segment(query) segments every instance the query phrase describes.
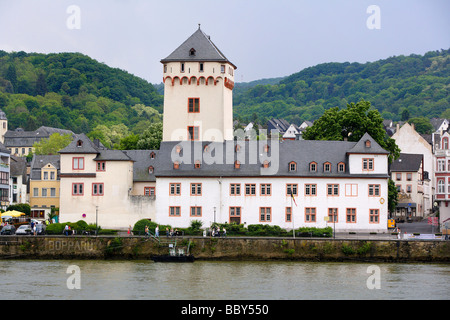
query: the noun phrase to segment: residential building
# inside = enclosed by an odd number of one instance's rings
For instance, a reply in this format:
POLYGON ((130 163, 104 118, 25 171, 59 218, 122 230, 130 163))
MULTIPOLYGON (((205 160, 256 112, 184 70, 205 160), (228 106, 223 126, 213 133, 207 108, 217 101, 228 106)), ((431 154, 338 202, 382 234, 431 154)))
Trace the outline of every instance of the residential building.
POLYGON ((10 184, 11 188, 10 193, 10 203, 13 204, 24 203, 28 203, 29 201, 27 197, 28 193, 28 189, 27 185, 28 183, 27 164, 26 159, 22 157, 18 157, 11 155, 10 160, 10 184))
POLYGON ((403 126, 397 126, 397 130, 392 136, 402 153, 411 154, 419 154, 423 155, 423 179, 429 179, 430 188, 424 190, 424 199, 430 199, 429 201, 425 201, 423 207, 424 215, 428 215, 432 212, 432 208, 435 191, 434 162, 434 147, 436 137, 433 135, 429 137, 432 140, 428 140, 426 136, 418 133, 415 129, 413 124, 405 123, 403 126))
POLYGON ((44 220, 48 218, 48 214, 51 213, 52 208, 58 208, 60 204, 60 155, 34 155, 31 164, 29 201, 31 209, 31 217, 40 220, 44 220))
POLYGON ((449 207, 450 199, 450 134, 446 131, 442 136, 439 143, 436 144, 436 149, 435 154, 436 158, 435 185, 436 191, 435 202, 436 206, 439 210, 439 220, 441 224, 446 220, 450 218, 450 205, 449 207))
POLYGON ((395 211, 391 213, 391 216, 402 220, 411 219, 420 219, 424 217, 426 212, 425 212, 424 208, 430 208, 432 204, 430 196, 430 188, 429 179, 424 178, 423 158, 423 154, 411 154, 401 153, 399 158, 394 161, 393 162, 390 167, 390 172, 391 178, 396 184, 398 192, 398 204, 395 211))
MULTIPOLYGON (((48 138, 54 133, 58 133, 62 135, 67 134, 75 135, 72 131, 68 130, 49 127, 42 126, 34 131, 25 131, 21 128, 17 128, 16 130, 12 131, 6 131, 3 136, 5 147, 9 149, 13 155, 20 156, 26 156, 31 153, 34 153, 34 143, 41 141, 43 139, 48 138)), ((0 127, 2 126, 1 113, 0 114, 0 127)))
POLYGON ((0 208, 5 210, 9 206, 10 202, 10 180, 9 182, 10 176, 10 151, 0 142, 0 208))
POLYGON ((85 134, 80 134, 65 148, 60 150, 61 164, 61 185, 60 222, 66 222, 84 220, 88 223, 97 223, 104 228, 126 228, 141 219, 146 218, 154 220, 155 212, 154 206, 155 194, 154 168, 153 163, 156 159, 156 152, 149 150, 134 150, 130 151, 112 150, 107 149, 96 140, 92 142, 85 134))

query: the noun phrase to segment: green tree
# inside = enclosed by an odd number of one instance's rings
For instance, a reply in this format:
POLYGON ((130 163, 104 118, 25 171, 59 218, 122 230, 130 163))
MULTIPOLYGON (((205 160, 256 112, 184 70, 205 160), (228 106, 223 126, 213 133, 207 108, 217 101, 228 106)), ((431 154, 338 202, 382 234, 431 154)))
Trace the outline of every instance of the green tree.
POLYGON ((388 209, 391 214, 394 212, 398 203, 398 191, 394 181, 391 179, 389 179, 388 184, 388 209))
POLYGON ((423 134, 431 134, 433 130, 433 127, 429 119, 424 117, 413 117, 415 118, 410 118, 407 123, 414 124, 415 129, 418 133, 423 134))
POLYGON ((68 134, 62 135, 58 133, 53 133, 49 138, 45 138, 38 142, 34 143, 35 154, 40 155, 54 155, 58 154, 58 151, 64 148, 69 145, 72 140, 72 135, 68 134))
POLYGON ((337 107, 327 110, 319 119, 315 121, 313 126, 309 127, 304 131, 303 136, 304 140, 335 140, 340 141, 344 140, 353 141, 359 141, 363 135, 367 132, 381 147, 390 152, 389 159, 390 163, 400 155, 400 150, 393 139, 388 136, 385 131, 383 125, 383 119, 377 109, 371 109, 371 104, 367 101, 362 100, 357 103, 347 104, 347 108, 341 109, 337 107))
POLYGON ((139 140, 137 143, 137 148, 143 150, 154 150, 159 149, 162 138, 163 124, 160 122, 156 123, 153 123, 148 129, 144 131, 139 140))
POLYGON ((48 91, 47 89, 47 85, 45 76, 41 71, 38 75, 35 88, 35 94, 38 95, 44 96, 48 91))
POLYGON ((131 134, 121 139, 119 145, 118 149, 123 150, 134 150, 138 149, 137 144, 140 138, 140 136, 136 134, 131 134))
POLYGON ((11 85, 12 85, 13 93, 17 93, 18 85, 18 81, 17 77, 16 68, 14 64, 10 64, 7 70, 5 78, 10 81, 11 85))

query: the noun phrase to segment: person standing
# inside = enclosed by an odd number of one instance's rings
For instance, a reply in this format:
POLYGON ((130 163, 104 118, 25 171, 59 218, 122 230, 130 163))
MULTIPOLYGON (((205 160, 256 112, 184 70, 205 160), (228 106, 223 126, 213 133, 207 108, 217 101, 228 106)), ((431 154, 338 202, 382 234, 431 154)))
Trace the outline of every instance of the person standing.
POLYGON ((159 237, 159 229, 158 224, 155 229, 155 237, 159 237))

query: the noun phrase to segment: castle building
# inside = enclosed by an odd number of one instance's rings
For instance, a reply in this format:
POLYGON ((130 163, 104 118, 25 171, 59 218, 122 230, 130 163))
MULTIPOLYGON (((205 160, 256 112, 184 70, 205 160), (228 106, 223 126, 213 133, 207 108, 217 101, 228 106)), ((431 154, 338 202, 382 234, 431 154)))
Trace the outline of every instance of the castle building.
POLYGON ((164 78, 164 118, 163 139, 159 150, 106 150, 82 135, 61 152, 61 199, 60 221, 77 221, 81 219, 94 224, 97 218, 102 228, 125 228, 142 218, 148 218, 159 224, 182 228, 188 227, 193 220, 200 220, 205 228, 213 223, 268 224, 288 229, 303 227, 334 227, 336 231, 387 232, 388 168, 388 153, 367 133, 357 142, 331 141, 279 140, 278 135, 272 135, 270 140, 250 140, 234 134, 232 119, 232 95, 235 67, 200 28, 166 58, 162 60, 164 78))

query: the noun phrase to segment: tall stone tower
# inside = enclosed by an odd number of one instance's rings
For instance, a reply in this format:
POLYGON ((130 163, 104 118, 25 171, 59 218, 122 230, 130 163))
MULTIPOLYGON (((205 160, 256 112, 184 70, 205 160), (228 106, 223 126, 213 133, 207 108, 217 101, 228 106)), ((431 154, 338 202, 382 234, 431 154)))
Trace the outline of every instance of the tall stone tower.
POLYGON ((166 58, 160 61, 163 65, 164 97, 163 141, 184 141, 191 140, 220 142, 233 139, 233 114, 232 93, 234 85, 234 72, 236 68, 213 43, 210 38, 201 30, 200 26, 191 36, 166 58))

